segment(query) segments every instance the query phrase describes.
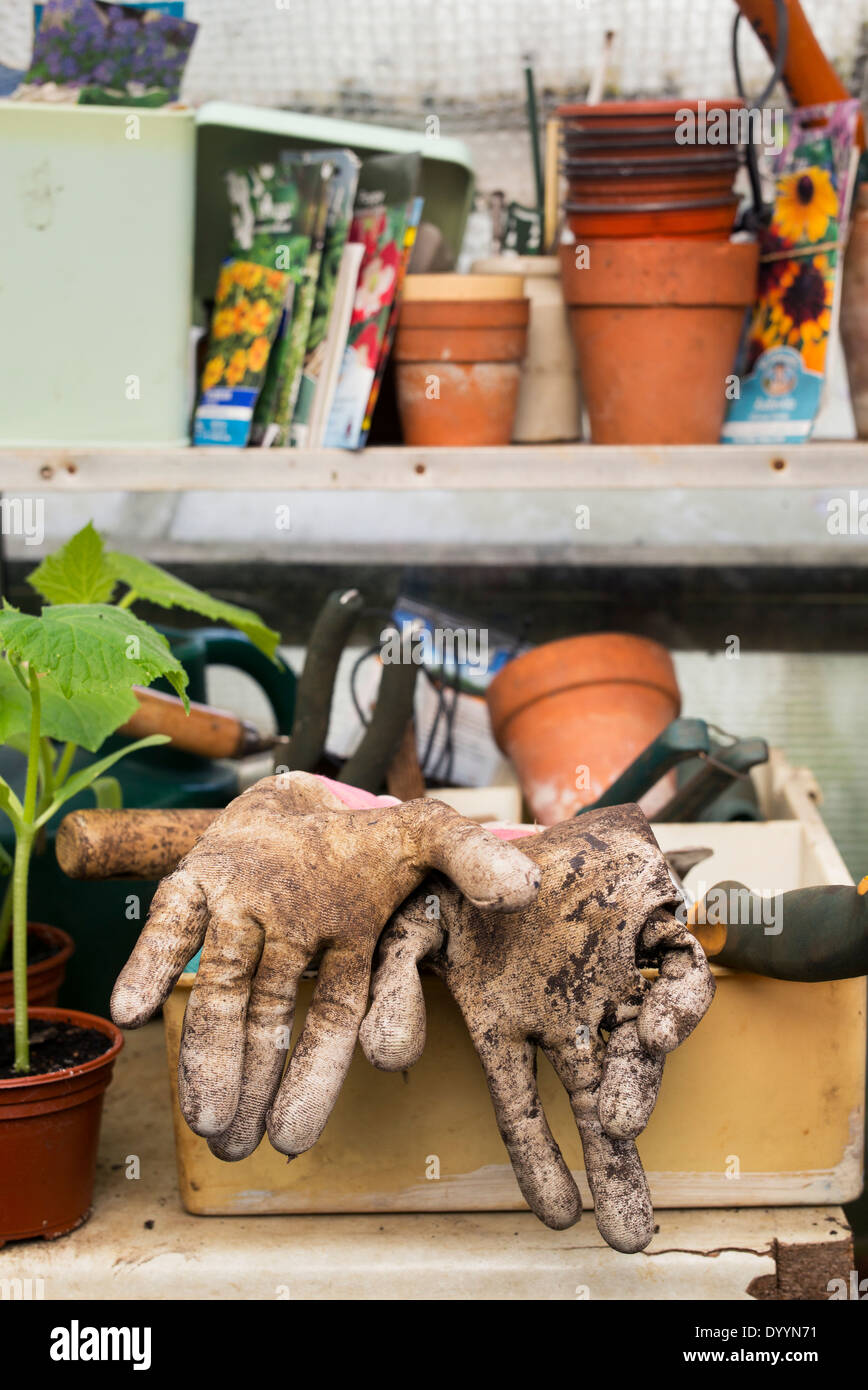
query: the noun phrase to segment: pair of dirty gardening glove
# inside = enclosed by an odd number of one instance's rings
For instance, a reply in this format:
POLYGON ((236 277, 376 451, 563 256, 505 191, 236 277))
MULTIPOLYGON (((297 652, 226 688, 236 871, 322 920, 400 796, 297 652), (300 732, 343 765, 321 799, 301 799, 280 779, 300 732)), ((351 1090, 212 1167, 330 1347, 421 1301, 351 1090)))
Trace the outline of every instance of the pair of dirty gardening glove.
POLYGON ((510 843, 432 799, 391 804, 307 773, 284 773, 258 783, 229 804, 157 890, 144 930, 112 993, 112 1016, 121 1027, 139 1027, 161 1006, 195 951, 203 952, 187 1008, 179 1058, 179 1100, 186 1121, 220 1159, 236 1160, 253 1153, 266 1131, 274 1148, 292 1157, 312 1147, 322 1132, 349 1068, 357 1038, 371 1063, 388 1071, 411 1067, 425 1047, 425 1012, 418 966, 423 962, 441 975, 460 1007, 486 1074, 497 1120, 525 1201, 545 1225, 562 1230, 580 1218, 581 1196, 543 1115, 536 1083, 536 1048, 542 1048, 568 1092, 581 1138, 599 1231, 620 1252, 639 1251, 652 1239, 653 1217, 647 1184, 634 1141, 651 1117, 666 1055, 690 1033, 710 1004, 715 987, 703 951, 675 916, 679 894, 648 824, 636 805, 599 810, 510 843), (318 978, 306 1022, 285 1067, 298 980, 315 958, 318 978), (640 967, 655 965, 659 976, 649 984, 640 967))

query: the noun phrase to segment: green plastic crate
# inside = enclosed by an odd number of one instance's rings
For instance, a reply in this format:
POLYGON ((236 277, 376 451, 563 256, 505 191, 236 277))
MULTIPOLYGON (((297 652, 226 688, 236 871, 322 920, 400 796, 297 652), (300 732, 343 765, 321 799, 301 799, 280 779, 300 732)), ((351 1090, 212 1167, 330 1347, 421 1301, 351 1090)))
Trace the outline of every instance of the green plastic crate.
POLYGON ((421 151, 425 219, 438 225, 455 253, 459 248, 472 195, 472 172, 467 149, 456 140, 264 108, 212 102, 195 112, 93 107, 55 107, 34 103, 0 102, 0 344, 0 445, 70 447, 183 446, 189 442, 191 399, 190 331, 194 297, 210 298, 231 236, 223 175, 228 168, 273 159, 282 148, 348 146, 360 154, 421 151))

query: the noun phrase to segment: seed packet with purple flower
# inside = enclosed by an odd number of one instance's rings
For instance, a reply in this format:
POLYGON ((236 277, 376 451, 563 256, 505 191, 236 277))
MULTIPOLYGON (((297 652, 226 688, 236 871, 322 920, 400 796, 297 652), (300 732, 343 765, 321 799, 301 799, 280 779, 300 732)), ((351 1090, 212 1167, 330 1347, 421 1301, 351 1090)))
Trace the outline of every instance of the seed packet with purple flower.
POLYGON ((32 63, 15 95, 18 99, 64 101, 92 104, 159 106, 178 99, 182 74, 198 27, 177 15, 177 6, 107 3, 103 0, 45 0, 35 38, 32 63))

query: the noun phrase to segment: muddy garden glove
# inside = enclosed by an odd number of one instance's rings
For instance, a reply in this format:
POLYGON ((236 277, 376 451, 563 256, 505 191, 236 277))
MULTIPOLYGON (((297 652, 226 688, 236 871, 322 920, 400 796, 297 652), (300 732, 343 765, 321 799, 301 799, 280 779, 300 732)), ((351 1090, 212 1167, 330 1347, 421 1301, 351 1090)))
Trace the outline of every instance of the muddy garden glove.
MULTIPOLYGON (((345 1078, 368 1000, 371 963, 378 938, 390 915, 433 867, 444 872, 475 904, 509 913, 527 905, 537 893, 538 869, 526 856, 435 799, 349 810, 354 791, 300 771, 263 779, 229 804, 156 891, 143 931, 113 990, 111 1010, 115 1023, 130 1029, 144 1024, 163 1003, 190 959, 204 944, 199 971, 187 1005, 179 1061, 179 1101, 186 1121, 220 1159, 233 1160, 252 1154, 267 1128, 273 1146, 292 1157, 313 1146, 325 1126, 345 1078), (281 1081, 291 1029, 298 979, 320 950, 317 983, 306 1021, 281 1081)), ((355 800, 369 806, 373 799, 360 792, 355 800)))
POLYGON ((581 1138, 597 1224, 605 1240, 618 1251, 635 1252, 646 1247, 653 1233, 653 1214, 647 1184, 634 1140, 648 1122, 658 1093, 665 1055, 685 1039, 709 1007, 715 986, 702 949, 674 915, 680 897, 646 819, 637 806, 622 806, 588 813, 517 842, 542 871, 539 896, 529 907, 508 917, 496 909, 474 905, 448 882, 429 879, 397 914, 382 937, 373 987, 373 1004, 359 1035, 367 1057, 386 1071, 410 1067, 424 1047, 425 1013, 417 963, 427 956, 458 1002, 484 1068, 499 1127, 525 1201, 544 1223, 558 1230, 571 1226, 581 1215, 581 1195, 550 1131, 536 1088, 536 1047, 541 1047, 567 1090, 581 1138), (658 978, 650 985, 639 967, 658 965, 658 978), (439 898, 439 920, 432 920, 432 894, 439 898))

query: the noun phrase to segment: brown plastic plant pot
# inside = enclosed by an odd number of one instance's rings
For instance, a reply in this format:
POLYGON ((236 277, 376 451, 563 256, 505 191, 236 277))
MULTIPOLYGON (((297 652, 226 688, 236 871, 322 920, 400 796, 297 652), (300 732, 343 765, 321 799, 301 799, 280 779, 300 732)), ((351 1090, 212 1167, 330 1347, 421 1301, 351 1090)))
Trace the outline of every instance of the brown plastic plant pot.
MULTIPOLYGON (((114 1062, 124 1042, 120 1030, 106 1019, 67 1009, 39 1008, 29 1010, 29 1019, 72 1024, 103 1033, 112 1043, 104 1055, 64 1071, 0 1080, 0 1247, 7 1241, 41 1236, 50 1239, 72 1231, 86 1219, 91 1208, 103 1095, 111 1079, 114 1062)), ((0 1024, 13 1022, 13 1010, 0 1010, 0 1024)))
MULTIPOLYGON (((28 1002, 32 1006, 52 1006, 56 1004, 59 991, 64 979, 66 966, 75 948, 73 939, 63 930, 37 922, 29 922, 28 927, 28 937, 37 937, 53 949, 52 956, 27 967, 28 1002)), ((13 1002, 13 971, 0 971, 0 1008, 11 1007, 13 1002)))
POLYGON ((498 328, 525 327, 529 321, 529 299, 456 301, 415 301, 402 304, 399 323, 401 329, 461 328, 498 328))
POLYGON ((594 442, 613 444, 693 444, 718 442, 726 404, 726 376, 732 372, 746 308, 755 300, 759 251, 756 242, 707 241, 696 238, 624 238, 588 242, 588 267, 576 268, 575 246, 560 247, 563 292, 568 305, 594 442))
POLYGON ((680 695, 671 657, 664 647, 647 639, 619 633, 602 633, 564 639, 542 645, 508 663, 489 685, 486 696, 492 729, 497 744, 514 765, 526 799, 536 820, 546 826, 568 819, 599 797, 680 712, 680 695))
POLYGON ((738 211, 739 199, 734 196, 722 200, 716 199, 704 206, 679 206, 658 209, 618 207, 593 211, 567 203, 567 221, 571 232, 580 240, 612 238, 642 239, 679 237, 683 238, 704 237, 727 241, 732 231, 738 211))
POLYGON ((526 353, 527 327, 512 328, 399 328, 395 341, 394 356, 396 361, 413 362, 520 362, 526 353))
POLYGON ((412 447, 464 447, 509 445, 516 415, 522 368, 518 362, 480 362, 406 361, 397 360, 395 369, 398 405, 405 444, 412 447))

